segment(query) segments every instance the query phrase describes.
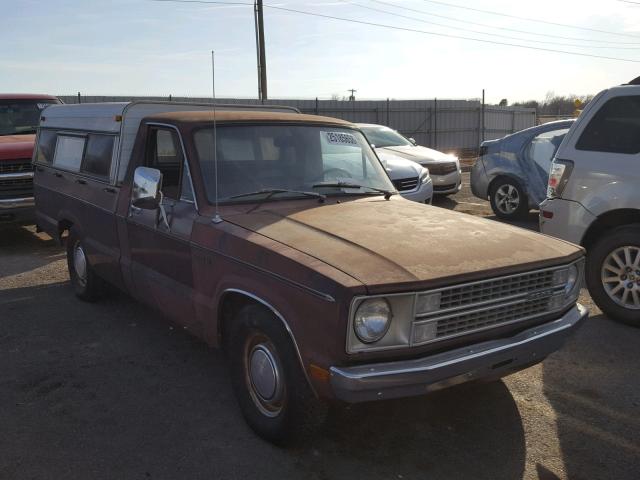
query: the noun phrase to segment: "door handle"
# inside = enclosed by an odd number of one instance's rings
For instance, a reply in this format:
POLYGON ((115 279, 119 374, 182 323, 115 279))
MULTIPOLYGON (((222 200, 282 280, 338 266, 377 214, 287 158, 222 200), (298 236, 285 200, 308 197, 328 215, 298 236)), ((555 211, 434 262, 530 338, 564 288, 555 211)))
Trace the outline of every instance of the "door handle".
POLYGON ((76 183, 83 185, 86 185, 87 183, 87 181, 83 179, 76 179, 76 183))
POLYGON ((114 194, 117 192, 116 189, 108 187, 107 187, 103 189, 104 192, 114 194))
POLYGON ((63 176, 62 174, 58 172, 54 172, 54 176, 58 178, 62 178, 63 176))

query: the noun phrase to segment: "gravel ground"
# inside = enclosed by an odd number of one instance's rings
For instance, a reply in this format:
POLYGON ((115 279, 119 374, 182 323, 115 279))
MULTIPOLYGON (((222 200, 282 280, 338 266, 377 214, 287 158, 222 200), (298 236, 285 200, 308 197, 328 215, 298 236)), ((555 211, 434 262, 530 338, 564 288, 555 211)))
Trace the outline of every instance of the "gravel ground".
MULTIPOLYGON (((77 301, 69 287, 64 252, 49 239, 27 227, 0 227, 0 366, 0 479, 98 479, 255 478, 482 479, 637 479, 640 471, 640 357, 637 352, 640 331, 614 323, 602 315, 584 291, 581 300, 592 309, 592 316, 565 348, 538 365, 492 384, 464 385, 424 397, 360 405, 332 411, 324 428, 301 446, 282 450, 260 440, 245 425, 232 394, 223 357, 159 317, 157 313, 120 294, 94 305, 77 301)), ((470 196, 467 185, 458 195, 435 201, 437 205, 492 218, 487 203, 470 196)), ((535 213, 521 226, 536 229, 535 213)))

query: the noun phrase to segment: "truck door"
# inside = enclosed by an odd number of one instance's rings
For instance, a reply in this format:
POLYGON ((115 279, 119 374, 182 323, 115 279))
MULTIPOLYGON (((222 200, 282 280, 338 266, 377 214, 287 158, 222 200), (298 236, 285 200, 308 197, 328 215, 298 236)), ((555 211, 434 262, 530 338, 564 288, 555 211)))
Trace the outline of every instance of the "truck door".
POLYGON ((163 199, 162 204, 166 212, 167 224, 160 214, 160 210, 141 210, 130 206, 126 221, 130 260, 130 268, 134 289, 134 295, 147 303, 154 306, 178 323, 188 326, 194 320, 193 279, 190 240, 192 229, 197 213, 190 177, 181 139, 176 128, 156 124, 148 126, 145 154, 145 166, 160 170, 163 175, 163 199))

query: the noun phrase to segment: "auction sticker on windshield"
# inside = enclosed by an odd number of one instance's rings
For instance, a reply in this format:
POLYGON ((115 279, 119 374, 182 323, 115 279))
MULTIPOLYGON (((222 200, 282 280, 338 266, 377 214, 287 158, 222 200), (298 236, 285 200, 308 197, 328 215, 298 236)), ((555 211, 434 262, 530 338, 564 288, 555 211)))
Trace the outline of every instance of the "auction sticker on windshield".
POLYGON ((338 132, 322 132, 326 134, 327 140, 330 144, 343 145, 349 145, 356 146, 358 145, 357 141, 353 135, 348 133, 338 132))

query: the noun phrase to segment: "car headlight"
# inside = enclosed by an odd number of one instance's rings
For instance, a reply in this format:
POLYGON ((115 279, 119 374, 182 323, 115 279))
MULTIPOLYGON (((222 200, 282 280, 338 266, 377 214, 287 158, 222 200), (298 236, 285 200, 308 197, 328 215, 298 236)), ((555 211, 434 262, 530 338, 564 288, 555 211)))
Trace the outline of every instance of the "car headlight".
POLYGON ((570 265, 566 268, 560 269, 555 271, 553 277, 553 285, 557 287, 562 286, 563 288, 560 292, 553 296, 550 304, 550 308, 559 308, 568 304, 576 301, 579 295, 582 284, 582 280, 584 265, 584 259, 570 265))
POLYGON ((420 176, 420 180, 422 184, 427 183, 430 177, 429 172, 429 171, 426 167, 422 167, 422 170, 420 176))
POLYGON ((389 328, 392 317, 392 312, 389 303, 384 299, 380 298, 366 300, 357 308, 354 319, 354 331, 359 340, 365 343, 373 343, 381 339, 385 335, 389 328))

